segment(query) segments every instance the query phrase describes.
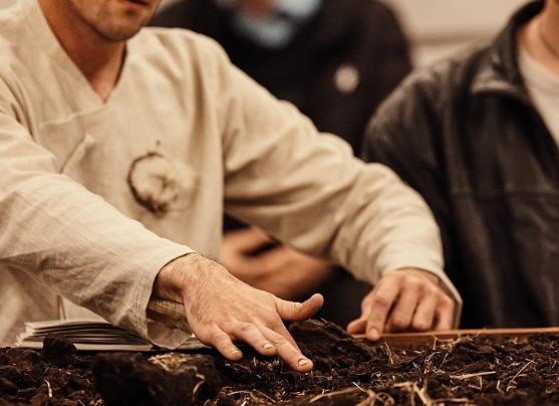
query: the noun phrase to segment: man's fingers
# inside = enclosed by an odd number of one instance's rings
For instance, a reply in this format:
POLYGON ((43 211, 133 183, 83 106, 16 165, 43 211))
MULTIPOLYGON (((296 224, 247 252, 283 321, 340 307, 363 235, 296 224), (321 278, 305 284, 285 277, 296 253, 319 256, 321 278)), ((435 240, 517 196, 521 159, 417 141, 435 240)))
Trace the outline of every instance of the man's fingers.
POLYGON ((202 333, 198 337, 203 343, 213 346, 226 358, 233 361, 237 361, 241 359, 243 354, 233 342, 233 338, 244 342, 252 347, 261 354, 265 356, 277 355, 293 369, 300 372, 308 372, 313 368, 313 364, 307 357, 303 355, 293 339, 281 321, 274 327, 276 331, 271 328, 250 323, 242 322, 231 323, 224 331, 217 327, 206 333, 202 333))
POLYGON ((398 300, 391 312, 388 324, 389 330, 395 332, 404 330, 410 327, 419 301, 422 293, 421 288, 418 284, 408 285, 402 292, 400 292, 398 300))
POLYGON ((371 308, 367 323, 365 334, 368 339, 374 341, 379 339, 384 329, 388 316, 395 301, 398 295, 400 288, 399 283, 393 282, 395 283, 386 283, 377 285, 378 289, 374 289, 371 295, 370 304, 371 308))
POLYGON ((441 331, 449 330, 453 327, 454 313, 454 309, 455 305, 454 301, 445 295, 441 300, 439 304, 436 309, 436 317, 437 321, 434 327, 434 330, 441 331))
POLYGON ((324 302, 323 296, 319 294, 315 294, 302 303, 298 302, 288 301, 281 299, 276 299, 276 308, 278 313, 283 320, 292 321, 300 321, 305 320, 313 316, 322 306, 324 302))
POLYGON ((245 252, 249 252, 254 251, 264 245, 274 241, 261 230, 251 227, 253 228, 246 228, 229 232, 224 235, 224 243, 235 247, 235 249, 245 252))
POLYGON ((272 342, 268 339, 265 336, 254 324, 248 323, 236 323, 233 330, 229 334, 237 340, 243 341, 253 347, 256 351, 265 356, 271 356, 276 354, 276 348, 272 342))
MULTIPOLYGON (((313 362, 304 356, 297 346, 283 335, 266 327, 262 328, 263 333, 267 338, 275 346, 278 356, 292 368, 299 372, 309 372, 313 367, 313 362)), ((292 339, 288 332, 287 334, 292 339)))
POLYGON ((234 345, 230 336, 218 328, 216 327, 209 332, 204 334, 199 334, 198 337, 203 344, 209 345, 214 347, 226 358, 232 361, 237 361, 241 359, 243 355, 237 346, 234 345))
POLYGON ((360 334, 364 333, 367 325, 367 319, 361 317, 350 322, 347 327, 347 332, 350 334, 360 334))
POLYGON ((426 295, 423 299, 418 305, 414 316, 412 324, 412 328, 417 331, 426 331, 431 329, 434 325, 435 312, 439 298, 435 295, 426 295))

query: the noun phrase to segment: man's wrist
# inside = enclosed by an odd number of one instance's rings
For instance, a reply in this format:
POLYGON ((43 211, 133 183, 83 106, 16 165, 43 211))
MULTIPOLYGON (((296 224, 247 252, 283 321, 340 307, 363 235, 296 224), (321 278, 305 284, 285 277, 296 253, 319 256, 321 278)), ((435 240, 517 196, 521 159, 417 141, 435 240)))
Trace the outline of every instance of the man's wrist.
POLYGON ((192 252, 177 258, 166 264, 159 272, 154 282, 152 294, 152 298, 162 299, 182 303, 186 287, 190 285, 190 280, 198 267, 199 260, 203 257, 195 252, 192 252))
POLYGON ((396 269, 398 270, 396 271, 403 271, 407 272, 412 275, 415 275, 419 277, 423 277, 428 279, 436 285, 440 287, 444 284, 440 277, 433 272, 424 269, 411 267, 407 267, 403 268, 396 269))

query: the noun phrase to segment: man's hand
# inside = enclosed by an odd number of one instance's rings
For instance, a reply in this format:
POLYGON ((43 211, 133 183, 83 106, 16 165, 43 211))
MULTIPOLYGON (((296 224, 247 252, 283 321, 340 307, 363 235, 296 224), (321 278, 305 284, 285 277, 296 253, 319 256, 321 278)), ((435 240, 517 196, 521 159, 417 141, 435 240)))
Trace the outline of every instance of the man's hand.
POLYGON ((281 298, 291 300, 302 297, 318 290, 334 269, 330 263, 302 254, 288 247, 279 245, 263 250, 264 247, 270 246, 273 242, 265 233, 255 228, 247 228, 239 230, 232 231, 225 234, 222 241, 221 254, 221 261, 233 275, 251 286, 267 291, 281 298))
POLYGON ((424 331, 429 330, 446 330, 451 329, 454 315, 454 301, 439 287, 439 279, 430 272, 410 268, 406 268, 391 273, 380 279, 373 289, 364 299, 361 306, 362 310, 361 316, 348 325, 348 332, 352 334, 365 333, 367 338, 374 341, 379 339, 383 332, 396 332, 406 330, 424 331))
POLYGON ((269 293, 253 288, 234 277, 218 263, 197 254, 192 253, 171 262, 160 271, 154 284, 153 297, 184 303, 186 318, 192 330, 201 342, 213 346, 227 358, 234 361, 242 358, 242 353, 232 341, 242 341, 247 343, 262 355, 269 356, 277 355, 298 372, 309 372, 313 366, 312 362, 304 356, 284 325, 283 321, 298 321, 307 319, 319 310, 323 303, 323 296, 316 294, 303 303, 285 301, 269 293))

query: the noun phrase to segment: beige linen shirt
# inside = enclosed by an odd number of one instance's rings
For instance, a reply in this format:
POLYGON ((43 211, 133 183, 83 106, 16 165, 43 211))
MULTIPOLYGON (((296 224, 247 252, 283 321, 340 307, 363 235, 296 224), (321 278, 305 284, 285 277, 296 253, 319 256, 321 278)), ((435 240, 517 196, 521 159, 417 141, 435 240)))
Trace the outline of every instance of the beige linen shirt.
MULTIPOLYGON (((424 202, 384 166, 364 164, 352 157, 350 147, 337 137, 318 133, 312 123, 292 106, 278 101, 229 63, 221 48, 207 38, 183 30, 145 29, 128 42, 125 63, 117 85, 107 102, 103 102, 60 46, 35 0, 26 0, 0 14, 0 320, 0 344, 10 344, 24 321, 59 318, 59 294, 72 301, 63 303, 67 314, 80 315, 76 305, 90 309, 113 323, 134 330, 147 338, 146 308, 156 274, 165 263, 192 250, 218 258, 223 210, 258 226, 297 249, 336 261, 351 270, 355 276, 373 283, 382 275, 408 265, 421 268, 439 275, 458 303, 459 297, 443 273, 438 230, 424 202)), ((171 344, 163 339, 158 344, 171 344)))

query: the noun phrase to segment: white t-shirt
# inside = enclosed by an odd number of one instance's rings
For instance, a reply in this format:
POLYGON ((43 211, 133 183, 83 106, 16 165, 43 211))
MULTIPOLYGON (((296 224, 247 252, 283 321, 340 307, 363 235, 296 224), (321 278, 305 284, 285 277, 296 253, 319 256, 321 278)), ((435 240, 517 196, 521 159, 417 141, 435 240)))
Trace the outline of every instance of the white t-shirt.
POLYGON ((524 47, 520 47, 519 56, 519 67, 530 96, 557 144, 559 145, 559 76, 553 73, 534 59, 524 47))

